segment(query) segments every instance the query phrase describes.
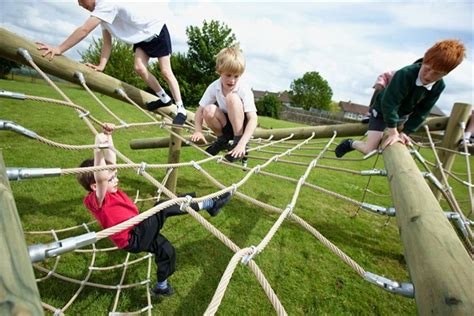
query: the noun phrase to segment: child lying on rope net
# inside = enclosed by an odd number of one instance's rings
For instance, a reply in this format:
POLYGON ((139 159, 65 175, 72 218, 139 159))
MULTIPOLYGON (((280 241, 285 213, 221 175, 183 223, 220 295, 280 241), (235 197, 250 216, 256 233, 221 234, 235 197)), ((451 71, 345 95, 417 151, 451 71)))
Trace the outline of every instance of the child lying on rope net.
MULTIPOLYGON (((128 252, 135 253, 146 251, 154 254, 157 267, 157 283, 151 290, 151 295, 156 298, 171 295, 175 292, 166 279, 175 272, 176 260, 175 250, 172 245, 160 232, 165 222, 168 217, 188 214, 180 209, 180 205, 172 205, 151 216, 135 226, 123 230, 110 236, 111 241, 118 247, 128 252)), ((104 229, 114 226, 138 215, 138 208, 128 196, 118 186, 117 170, 102 170, 104 171, 91 172, 77 175, 77 180, 89 193, 84 199, 84 204, 104 229)), ((111 149, 113 145, 112 132, 116 126, 106 123, 104 127, 104 131, 95 136, 95 144, 104 147, 104 143, 109 148, 101 149, 95 149, 93 159, 85 159, 79 167, 103 166, 110 164, 116 164, 116 153, 111 149)), ((190 207, 197 211, 204 209, 212 216, 216 216, 224 205, 229 202, 232 195, 228 192, 220 196, 197 203, 191 203, 190 207)), ((194 198, 194 193, 188 194, 194 198)))

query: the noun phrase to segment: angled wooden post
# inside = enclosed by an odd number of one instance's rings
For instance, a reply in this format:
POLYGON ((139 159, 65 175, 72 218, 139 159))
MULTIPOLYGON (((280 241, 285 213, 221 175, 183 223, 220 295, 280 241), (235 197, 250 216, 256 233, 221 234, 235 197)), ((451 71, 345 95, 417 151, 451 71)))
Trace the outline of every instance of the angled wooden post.
POLYGON ((11 189, 6 172, 1 149, 0 150, 0 258, 0 315, 43 315, 40 297, 23 233, 22 228, 11 189))
MULTIPOLYGON (((179 163, 180 159, 180 154, 182 142, 181 139, 172 134, 171 135, 169 145, 168 163, 179 163)), ((170 174, 166 182, 165 187, 171 191, 176 195, 176 190, 178 174, 178 169, 174 168, 170 174)), ((173 132, 181 135, 182 129, 180 128, 172 128, 173 132)))
POLYGON ((474 264, 456 233, 444 214, 440 206, 406 147, 399 142, 385 149, 383 155, 389 183, 396 212, 397 222, 410 276, 415 289, 415 297, 419 315, 471 315, 474 310, 474 264))
MULTIPOLYGON (((455 103, 448 121, 442 143, 440 147, 456 150, 458 149, 458 141, 462 138, 463 134, 461 122, 467 123, 468 120, 471 113, 471 105, 466 103, 455 103)), ((444 150, 438 150, 438 155, 443 168, 450 171, 454 162, 455 154, 444 150)), ((437 199, 439 200, 442 194, 434 185, 430 185, 437 199)), ((437 179, 441 179, 441 173, 439 168, 435 168, 433 173, 437 179)))

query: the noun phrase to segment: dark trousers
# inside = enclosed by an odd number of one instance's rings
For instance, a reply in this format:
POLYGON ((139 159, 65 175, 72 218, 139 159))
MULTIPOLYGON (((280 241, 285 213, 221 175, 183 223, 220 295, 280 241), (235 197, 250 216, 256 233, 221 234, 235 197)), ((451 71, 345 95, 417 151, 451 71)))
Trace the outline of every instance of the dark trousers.
MULTIPOLYGON (((173 216, 184 215, 188 212, 180 210, 180 205, 173 205, 164 209, 143 221, 132 229, 129 234, 129 244, 124 250, 133 253, 137 253, 146 251, 154 254, 157 267, 157 280, 160 282, 165 280, 176 271, 176 250, 167 238, 160 233, 161 230, 167 218, 173 216)), ((191 207, 197 211, 199 209, 196 204, 192 203, 191 207)), ((194 197, 195 193, 191 193, 190 195, 194 197)))

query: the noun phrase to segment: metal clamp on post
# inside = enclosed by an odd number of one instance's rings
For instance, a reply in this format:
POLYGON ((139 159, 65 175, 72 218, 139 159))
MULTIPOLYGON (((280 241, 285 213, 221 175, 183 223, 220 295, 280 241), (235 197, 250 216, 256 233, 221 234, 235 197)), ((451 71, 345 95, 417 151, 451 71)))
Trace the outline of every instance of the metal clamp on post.
POLYGON ((252 246, 250 247, 252 251, 249 255, 245 255, 241 260, 241 263, 245 265, 247 265, 250 260, 254 260, 253 259, 260 251, 256 246, 252 246))
POLYGON ((96 232, 92 232, 86 234, 74 237, 68 238, 55 242, 48 244, 37 244, 29 246, 28 249, 29 255, 32 263, 38 262, 50 257, 55 257, 64 253, 92 244, 96 242, 96 232))
POLYGON ((409 151, 411 152, 409 153, 413 153, 416 158, 422 163, 425 163, 425 160, 417 150, 413 149, 409 151))
POLYGON ((359 173, 364 176, 372 176, 376 175, 383 176, 387 176, 387 174, 386 170, 374 169, 370 170, 363 170, 359 173))
POLYGON ((427 172, 423 172, 425 173, 422 173, 424 177, 428 178, 439 190, 443 191, 444 189, 442 183, 435 177, 433 173, 427 172))
POLYGON ((108 149, 110 147, 108 143, 100 143, 102 144, 98 144, 98 149, 108 149))
POLYGON ((185 200, 182 204, 181 202, 180 209, 182 211, 186 211, 186 208, 191 205, 192 197, 190 195, 186 195, 185 197, 186 201, 185 200))
POLYGON ((381 276, 375 274, 370 272, 365 272, 364 277, 365 280, 378 286, 392 293, 401 295, 410 298, 414 298, 414 288, 412 283, 400 283, 381 276))
POLYGON ((8 121, 0 120, 0 130, 10 130, 24 135, 25 136, 35 139, 37 138, 37 134, 36 133, 21 126, 11 121, 8 121))
POLYGON ((83 74, 81 73, 83 72, 76 71, 75 73, 74 71, 74 76, 78 78, 79 82, 84 85, 86 84, 85 78, 83 74))
POLYGON ((32 178, 39 178, 46 177, 61 176, 61 168, 6 168, 7 177, 10 181, 15 180, 27 179, 32 178))
POLYGON ((31 61, 33 61, 33 59, 29 53, 27 49, 23 48, 18 48, 17 51, 18 54, 20 55, 26 60, 30 62, 31 61))
POLYGON ((116 88, 115 91, 116 93, 123 97, 126 97, 126 95, 124 91, 122 91, 124 90, 120 88, 116 88))
POLYGON ((363 209, 382 215, 386 215, 392 217, 394 217, 396 214, 395 208, 391 207, 392 208, 386 208, 381 206, 375 205, 368 203, 362 203, 361 206, 363 209))
POLYGON ((140 166, 137 171, 138 176, 139 175, 143 175, 143 173, 144 173, 147 166, 147 163, 145 162, 141 162, 140 166))
POLYGON ((11 98, 15 99, 19 99, 23 100, 26 99, 25 95, 21 93, 7 91, 5 90, 0 90, 0 97, 11 98))
POLYGON ((193 160, 192 159, 191 163, 195 169, 199 170, 203 169, 202 168, 198 163, 193 160))
POLYGON ((470 223, 465 223, 464 221, 458 213, 454 212, 444 212, 445 215, 447 219, 454 221, 461 232, 462 232, 463 236, 467 238, 469 235, 465 225, 470 223))

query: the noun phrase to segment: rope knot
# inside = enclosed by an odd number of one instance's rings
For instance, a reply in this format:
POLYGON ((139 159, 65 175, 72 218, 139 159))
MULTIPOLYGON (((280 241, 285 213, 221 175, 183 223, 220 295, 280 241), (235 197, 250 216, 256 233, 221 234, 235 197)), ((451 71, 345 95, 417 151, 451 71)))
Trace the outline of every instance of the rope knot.
POLYGON ((181 211, 185 211, 186 208, 190 206, 192 199, 193 198, 189 195, 186 195, 185 198, 186 200, 182 203, 181 204, 180 209, 181 211))

